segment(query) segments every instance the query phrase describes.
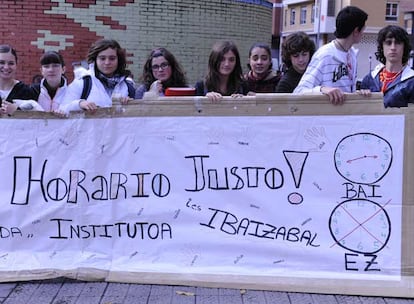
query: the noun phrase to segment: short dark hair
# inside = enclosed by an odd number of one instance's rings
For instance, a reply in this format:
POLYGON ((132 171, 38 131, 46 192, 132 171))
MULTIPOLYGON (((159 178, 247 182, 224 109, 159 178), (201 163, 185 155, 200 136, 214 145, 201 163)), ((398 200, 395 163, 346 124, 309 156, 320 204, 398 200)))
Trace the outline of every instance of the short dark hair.
POLYGON ((336 29, 334 33, 337 38, 345 38, 349 36, 357 27, 360 32, 365 25, 368 15, 368 14, 359 8, 354 6, 347 6, 340 10, 336 18, 336 29))
POLYGON ((0 53, 11 53, 15 58, 17 64, 17 53, 15 49, 9 45, 5 44, 4 45, 0 45, 0 53))
POLYGON ((115 74, 126 76, 126 53, 125 51, 116 40, 110 39, 102 39, 95 42, 91 47, 88 53, 87 58, 88 63, 94 63, 95 65, 94 69, 96 74, 97 70, 96 61, 99 53, 109 48, 115 49, 117 54, 118 60, 118 66, 115 72, 115 74))
POLYGON ((40 61, 40 65, 45 65, 49 64, 54 63, 60 64, 62 67, 65 66, 64 60, 62 56, 62 55, 55 51, 47 51, 41 56, 40 61))
POLYGON ((315 52, 316 48, 315 44, 306 33, 300 31, 291 34, 286 37, 282 44, 282 59, 288 69, 292 66, 291 57, 293 55, 300 52, 305 51, 309 52, 309 58, 311 58, 315 52))
POLYGON ((394 38, 398 42, 404 44, 404 49, 402 59, 402 63, 405 64, 408 62, 410 56, 410 52, 412 48, 410 44, 409 36, 406 30, 398 26, 394 25, 388 25, 380 30, 377 37, 377 51, 375 54, 378 61, 384 64, 386 63, 386 59, 383 52, 383 44, 386 39, 390 38, 394 38))
MULTIPOLYGON (((272 64, 272 60, 271 50, 270 46, 264 43, 259 42, 252 45, 249 50, 249 57, 250 59, 253 49, 257 48, 264 49, 268 55, 269 57, 270 63, 269 70, 272 70, 273 65, 272 64)), ((251 69, 250 62, 249 64, 248 62, 247 66, 250 71, 251 69)))

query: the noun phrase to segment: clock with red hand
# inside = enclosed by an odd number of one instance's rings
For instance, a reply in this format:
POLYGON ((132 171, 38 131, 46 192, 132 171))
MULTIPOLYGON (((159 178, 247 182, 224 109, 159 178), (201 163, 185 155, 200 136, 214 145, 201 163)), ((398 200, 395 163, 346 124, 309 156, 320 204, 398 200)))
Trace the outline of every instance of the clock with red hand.
POLYGON ((392 148, 388 141, 378 135, 371 133, 357 133, 344 137, 338 144, 334 153, 334 159, 335 167, 338 173, 347 180, 354 183, 367 184, 372 184, 377 182, 383 178, 390 168, 392 161, 392 148))

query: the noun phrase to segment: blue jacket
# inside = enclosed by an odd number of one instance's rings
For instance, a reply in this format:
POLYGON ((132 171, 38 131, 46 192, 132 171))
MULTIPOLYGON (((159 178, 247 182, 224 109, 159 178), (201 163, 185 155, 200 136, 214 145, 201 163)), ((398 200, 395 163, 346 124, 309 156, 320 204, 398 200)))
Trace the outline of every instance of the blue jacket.
MULTIPOLYGON (((384 107, 406 107, 410 103, 414 103, 414 70, 407 66, 406 66, 403 71, 393 82, 388 85, 388 87, 384 93, 384 107)), ((380 64, 369 74, 364 77, 361 84, 361 89, 369 89, 373 92, 380 92, 382 84, 379 78, 380 72, 385 65, 380 64)))

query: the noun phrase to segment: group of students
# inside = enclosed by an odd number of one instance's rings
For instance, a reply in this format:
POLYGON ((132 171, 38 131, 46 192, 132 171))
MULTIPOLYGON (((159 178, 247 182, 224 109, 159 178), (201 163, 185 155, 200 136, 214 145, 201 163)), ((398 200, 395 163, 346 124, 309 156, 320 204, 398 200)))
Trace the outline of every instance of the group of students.
MULTIPOLYGON (((288 36, 282 43, 282 56, 286 69, 281 76, 273 70, 271 51, 268 45, 260 43, 255 44, 250 48, 249 55, 248 72, 243 75, 239 51, 233 41, 220 41, 214 45, 209 57, 206 77, 194 84, 195 95, 204 96, 216 103, 226 96, 238 97, 260 93, 298 93, 302 94, 318 92, 327 95, 333 104, 343 104, 346 94, 356 92, 368 97, 372 92, 382 92, 384 96, 384 107, 402 107, 414 102, 414 70, 407 66, 411 49, 408 33, 402 28, 394 25, 386 26, 378 33, 376 58, 381 64, 363 78, 359 88, 357 88, 357 52, 352 45, 361 41, 368 15, 356 6, 347 6, 337 13, 335 39, 317 50, 313 41, 304 32, 296 32, 288 36)), ((65 70, 64 60, 58 52, 51 51, 44 53, 40 60, 42 79, 39 84, 29 86, 15 79, 17 64, 17 53, 10 45, 0 45, 0 96, 2 101, 0 112, 10 114, 17 108, 40 110, 66 115, 70 112, 82 110, 93 112, 99 107, 111 107, 114 98, 126 105, 131 99, 164 96, 167 89, 189 87, 183 69, 172 53, 164 48, 157 48, 151 51, 144 65, 139 85, 135 84, 130 77, 130 73, 126 68, 126 53, 116 40, 103 39, 96 42, 90 49, 87 56, 89 67, 76 76, 70 85, 64 76, 65 70)))
POLYGON ((358 7, 352 6, 347 6, 340 11, 336 18, 336 29, 335 33, 336 39, 318 49, 312 57, 304 73, 300 76, 300 80, 292 93, 319 92, 328 96, 332 104, 341 104, 345 101, 346 93, 358 93, 364 96, 370 96, 372 92, 383 92, 384 107, 405 107, 410 103, 414 103, 414 71, 408 64, 411 48, 409 36, 406 30, 396 25, 388 25, 381 29, 377 36, 377 45, 376 58, 380 63, 376 68, 365 76, 357 88, 357 50, 352 46, 361 41, 365 28, 368 15, 358 7))
POLYGON ((129 73, 126 67, 126 54, 117 41, 104 39, 98 41, 90 48, 87 58, 89 65, 89 69, 84 71, 68 85, 67 80, 64 76, 65 70, 65 63, 62 56, 58 52, 48 51, 41 56, 40 61, 42 78, 39 84, 27 85, 15 79, 17 67, 17 53, 10 45, 0 45, 0 95, 2 103, 0 109, 0 114, 12 114, 16 109, 45 111, 57 113, 59 115, 66 115, 71 111, 84 110, 93 112, 99 107, 111 107, 114 95, 122 103, 126 103, 131 99, 135 98, 135 88, 133 83, 128 79, 129 73))

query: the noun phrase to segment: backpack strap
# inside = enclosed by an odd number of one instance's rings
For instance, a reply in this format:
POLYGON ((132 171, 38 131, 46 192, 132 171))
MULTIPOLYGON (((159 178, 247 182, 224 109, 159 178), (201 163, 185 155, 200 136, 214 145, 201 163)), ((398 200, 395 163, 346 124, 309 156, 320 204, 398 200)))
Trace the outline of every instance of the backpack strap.
POLYGON ((90 93, 92 85, 92 80, 90 75, 87 75, 82 77, 83 81, 83 88, 82 93, 80 99, 82 99, 86 100, 88 97, 90 93))
MULTIPOLYGON (((88 97, 90 93, 92 85, 92 80, 90 75, 82 76, 83 82, 84 80, 82 93, 80 99, 82 99, 86 100, 88 97)), ((128 96, 131 98, 135 98, 135 89, 134 85, 132 81, 126 80, 126 82, 128 89, 128 96)))
POLYGON ((40 84, 41 83, 35 83, 37 84, 33 84, 32 83, 31 88, 35 95, 36 99, 37 100, 39 96, 41 91, 40 84))
POLYGON ((132 81, 128 80, 126 80, 126 82, 128 89, 128 95, 130 98, 134 98, 135 100, 135 90, 134 83, 132 81))

